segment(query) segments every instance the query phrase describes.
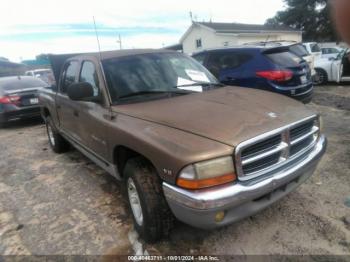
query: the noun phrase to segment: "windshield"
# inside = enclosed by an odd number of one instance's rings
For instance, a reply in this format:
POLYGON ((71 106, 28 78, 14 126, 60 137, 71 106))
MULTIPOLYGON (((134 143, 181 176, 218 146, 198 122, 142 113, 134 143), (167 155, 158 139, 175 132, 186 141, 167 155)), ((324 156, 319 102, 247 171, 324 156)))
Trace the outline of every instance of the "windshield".
POLYGON ((321 49, 318 44, 314 43, 316 44, 311 44, 310 47, 312 52, 321 52, 321 49))
POLYGON ((148 54, 136 55, 125 57, 109 59, 102 62, 112 101, 115 102, 120 98, 131 96, 134 94, 138 94, 142 95, 154 93, 155 94, 170 92, 182 91, 201 92, 206 90, 204 86, 219 84, 214 76, 195 60, 179 53, 150 53, 148 54))

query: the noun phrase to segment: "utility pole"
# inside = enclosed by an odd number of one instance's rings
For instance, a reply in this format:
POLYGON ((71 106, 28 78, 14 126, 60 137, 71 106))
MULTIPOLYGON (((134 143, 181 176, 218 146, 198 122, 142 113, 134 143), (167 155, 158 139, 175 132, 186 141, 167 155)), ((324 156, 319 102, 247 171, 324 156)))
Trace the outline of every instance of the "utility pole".
POLYGON ((192 23, 193 21, 193 15, 191 10, 189 13, 191 21, 192 23))
POLYGON ((115 42, 119 43, 119 47, 121 51, 122 48, 122 41, 121 36, 122 35, 118 34, 118 40, 115 42))

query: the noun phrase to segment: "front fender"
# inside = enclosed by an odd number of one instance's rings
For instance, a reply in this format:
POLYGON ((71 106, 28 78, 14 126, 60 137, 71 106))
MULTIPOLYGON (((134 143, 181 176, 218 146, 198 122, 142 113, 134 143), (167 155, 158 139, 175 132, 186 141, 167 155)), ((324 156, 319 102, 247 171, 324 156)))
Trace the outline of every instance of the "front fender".
POLYGON ((184 131, 137 118, 119 114, 113 122, 111 122, 108 136, 109 140, 111 158, 113 158, 114 149, 118 146, 123 146, 137 152, 147 158, 154 165, 162 179, 170 183, 175 183, 178 172, 187 165, 198 162, 223 156, 232 155, 234 148, 230 146, 184 131))

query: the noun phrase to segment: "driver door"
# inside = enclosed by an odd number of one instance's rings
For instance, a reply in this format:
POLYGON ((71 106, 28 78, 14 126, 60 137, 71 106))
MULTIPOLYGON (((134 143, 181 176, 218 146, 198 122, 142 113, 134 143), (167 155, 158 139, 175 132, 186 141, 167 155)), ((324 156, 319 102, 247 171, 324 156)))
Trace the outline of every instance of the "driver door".
POLYGON ((83 131, 81 135, 84 146, 85 145, 100 158, 107 159, 108 148, 107 139, 107 131, 109 122, 108 117, 111 113, 104 98, 106 97, 103 91, 102 84, 103 86, 102 75, 99 70, 98 63, 90 60, 83 60, 82 62, 78 80, 80 82, 87 82, 91 84, 94 90, 94 97, 99 98, 95 102, 83 101, 78 102, 80 105, 80 119, 83 131))

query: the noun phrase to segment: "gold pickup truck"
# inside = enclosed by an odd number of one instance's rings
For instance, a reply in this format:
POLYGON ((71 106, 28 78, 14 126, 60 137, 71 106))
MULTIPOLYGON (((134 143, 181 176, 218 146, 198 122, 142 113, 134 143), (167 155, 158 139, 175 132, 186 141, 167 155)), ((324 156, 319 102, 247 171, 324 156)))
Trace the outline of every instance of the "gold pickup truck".
POLYGON ((210 229, 227 225, 262 210, 295 189, 311 176, 326 148, 326 138, 321 132, 321 119, 317 114, 298 102, 284 96, 264 91, 232 86, 223 86, 200 64, 184 54, 165 50, 126 50, 120 51, 85 54, 55 55, 50 57, 57 85, 42 91, 39 97, 42 115, 46 123, 49 142, 53 150, 58 153, 66 152, 71 144, 117 179, 124 181, 135 228, 146 241, 155 241, 170 232, 174 217, 195 227, 210 229))

